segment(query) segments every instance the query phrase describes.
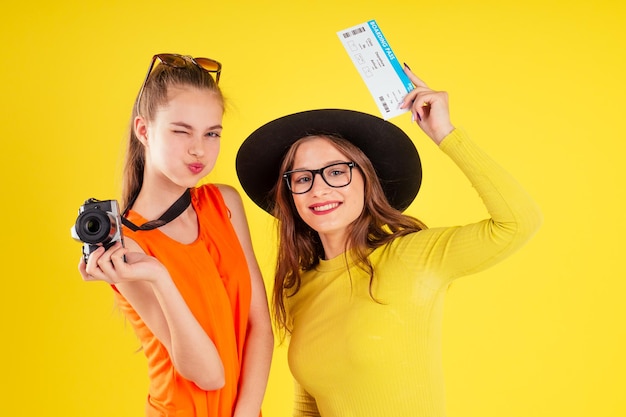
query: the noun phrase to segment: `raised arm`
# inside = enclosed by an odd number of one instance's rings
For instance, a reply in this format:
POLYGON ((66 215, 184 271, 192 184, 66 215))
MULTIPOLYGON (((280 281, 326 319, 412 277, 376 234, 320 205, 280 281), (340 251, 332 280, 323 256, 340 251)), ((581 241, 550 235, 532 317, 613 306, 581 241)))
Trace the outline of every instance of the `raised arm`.
MULTIPOLYGON (((431 229, 419 233, 421 240, 425 242, 425 246, 420 247, 420 255, 429 267, 437 270, 448 279, 477 272, 491 266, 513 253, 523 245, 536 233, 542 222, 542 215, 534 201, 511 175, 496 163, 463 132, 455 128, 450 121, 447 93, 434 91, 429 88, 407 68, 404 70, 417 87, 406 96, 403 106, 410 109, 414 119, 420 127, 457 165, 467 177, 482 199, 490 215, 488 219, 468 225, 455 227, 431 229)), ((415 258, 417 254, 406 255, 415 258)))

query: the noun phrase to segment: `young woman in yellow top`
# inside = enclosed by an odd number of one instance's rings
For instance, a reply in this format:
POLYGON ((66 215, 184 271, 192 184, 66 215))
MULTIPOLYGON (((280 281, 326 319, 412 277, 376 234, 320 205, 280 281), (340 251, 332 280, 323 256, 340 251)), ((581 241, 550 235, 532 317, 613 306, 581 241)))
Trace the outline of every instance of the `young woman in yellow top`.
POLYGON ((247 222, 239 194, 231 186, 208 184, 196 188, 197 182, 212 170, 219 152, 225 101, 218 86, 221 64, 211 59, 160 53, 154 56, 134 106, 125 167, 123 196, 125 247, 118 243, 105 251, 102 247, 91 253, 87 263, 81 260, 79 270, 85 280, 102 280, 111 284, 121 308, 132 324, 140 340, 147 359, 150 384, 146 408, 146 416, 209 417, 258 417, 267 381, 273 345, 273 339, 263 281, 252 249, 247 222), (175 216, 161 216, 172 207, 182 208, 175 216))
POLYGON ((405 71, 415 85, 402 104, 432 141, 458 165, 481 196, 491 217, 473 224, 457 227, 428 228, 418 220, 401 213, 415 198, 421 182, 421 160, 411 140, 397 126, 373 116, 353 111, 332 109, 307 111, 279 118, 255 130, 242 145, 237 156, 237 170, 242 186, 251 199, 278 219, 280 239, 274 286, 274 315, 279 326, 290 334, 289 365, 296 382, 295 416, 352 417, 414 416, 435 417, 445 416, 444 386, 441 359, 441 333, 443 300, 447 287, 453 279, 483 270, 517 251, 537 230, 542 220, 539 209, 514 179, 488 157, 461 131, 450 122, 447 93, 432 90, 406 67, 405 71))

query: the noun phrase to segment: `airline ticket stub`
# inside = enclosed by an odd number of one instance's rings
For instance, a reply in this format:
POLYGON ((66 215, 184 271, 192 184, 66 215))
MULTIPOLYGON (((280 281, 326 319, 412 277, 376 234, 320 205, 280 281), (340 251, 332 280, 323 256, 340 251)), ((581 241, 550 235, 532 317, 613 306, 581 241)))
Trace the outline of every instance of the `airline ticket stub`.
POLYGON ((398 61, 390 46, 375 20, 371 20, 367 22, 336 32, 362 78, 365 82, 378 107, 380 112, 385 120, 409 111, 408 109, 400 109, 399 105, 406 94, 414 88, 413 84, 403 70, 402 66, 398 61))

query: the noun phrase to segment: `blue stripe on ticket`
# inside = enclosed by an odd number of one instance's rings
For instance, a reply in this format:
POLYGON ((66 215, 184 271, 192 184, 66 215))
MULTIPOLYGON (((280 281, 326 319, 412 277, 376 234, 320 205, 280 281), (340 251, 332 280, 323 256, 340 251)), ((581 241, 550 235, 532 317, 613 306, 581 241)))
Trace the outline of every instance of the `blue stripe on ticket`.
POLYGON ((389 45, 385 37, 374 19, 367 22, 375 36, 382 49, 385 53, 394 69, 408 91, 411 91, 414 87, 412 83, 408 77, 405 73, 402 67, 398 61, 393 51, 389 45))

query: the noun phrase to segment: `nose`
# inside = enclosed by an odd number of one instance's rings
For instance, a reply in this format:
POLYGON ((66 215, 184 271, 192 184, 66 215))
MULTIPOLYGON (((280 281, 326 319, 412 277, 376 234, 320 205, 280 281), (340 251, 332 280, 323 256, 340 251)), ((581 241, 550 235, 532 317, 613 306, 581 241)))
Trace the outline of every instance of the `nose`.
POLYGON ((196 157, 200 157, 204 155, 203 137, 196 137, 194 136, 191 140, 191 142, 188 149, 188 152, 192 155, 196 157))
POLYGON ((310 192, 314 195, 322 195, 327 193, 331 188, 326 182, 323 178, 321 172, 316 172, 313 177, 312 182, 313 180, 312 186, 310 192))

